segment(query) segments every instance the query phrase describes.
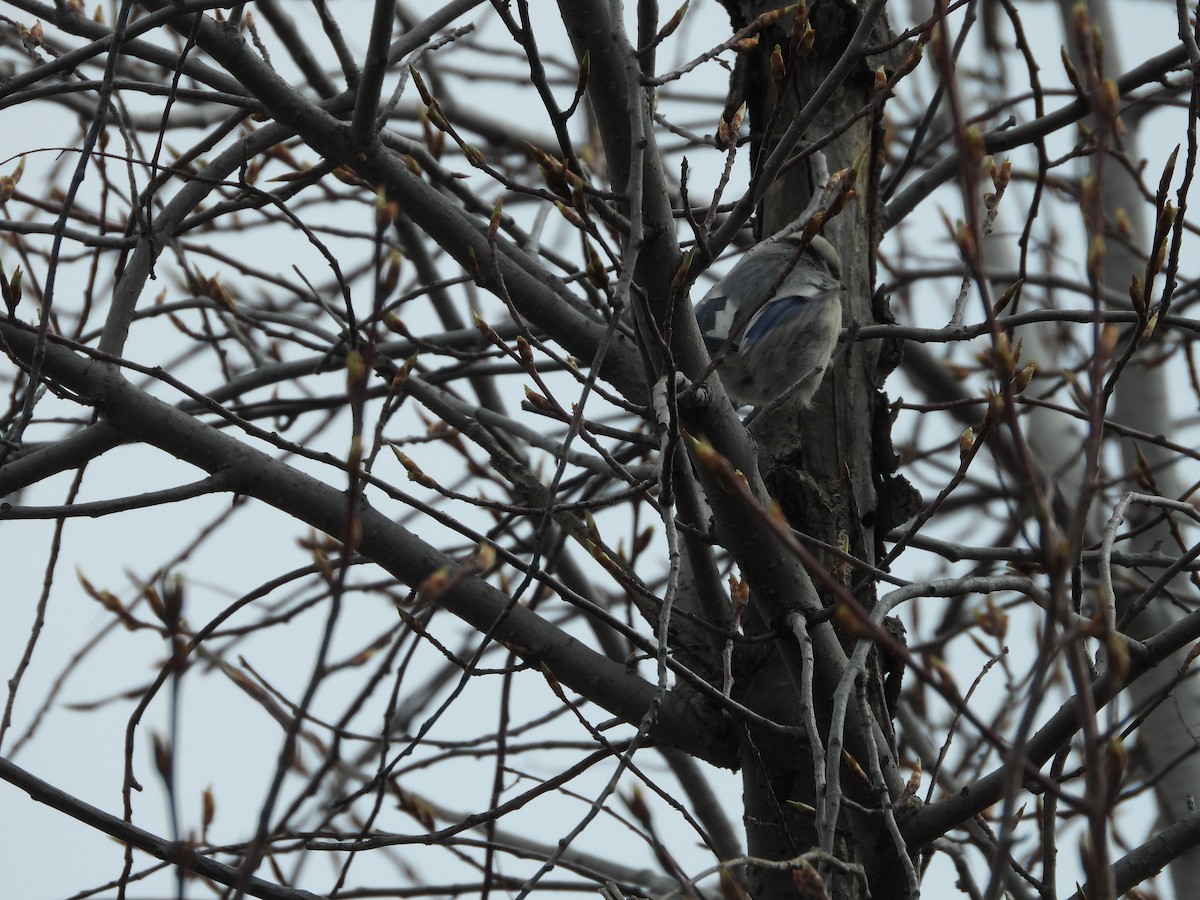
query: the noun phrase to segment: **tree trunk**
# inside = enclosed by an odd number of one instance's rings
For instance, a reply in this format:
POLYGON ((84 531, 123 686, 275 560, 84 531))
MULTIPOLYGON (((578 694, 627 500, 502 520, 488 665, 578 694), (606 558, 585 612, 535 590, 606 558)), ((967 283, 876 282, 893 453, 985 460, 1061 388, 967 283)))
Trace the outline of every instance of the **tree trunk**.
MULTIPOLYGON (((842 344, 809 410, 787 405, 753 423, 762 474, 792 528, 871 563, 877 558, 878 536, 896 523, 896 516, 882 510, 905 505, 905 484, 893 484, 877 462, 892 459, 886 397, 878 390, 894 359, 881 364, 882 341, 842 344)), ((818 844, 812 809, 819 807, 811 748, 776 734, 747 729, 742 736, 742 768, 749 854, 770 859, 791 859, 818 844)), ((793 20, 786 17, 762 33, 754 54, 745 54, 745 88, 754 157, 751 170, 757 175, 780 137, 838 62, 861 20, 848 4, 810 4, 810 22, 816 33, 812 54, 791 64, 780 91, 771 75, 770 56, 777 45, 787 59, 793 20)), ((881 161, 879 110, 860 118, 823 149, 830 173, 860 164, 854 201, 821 231, 839 251, 847 296, 842 325, 888 321, 887 311, 874 301, 875 251, 882 236, 875 189, 881 161)), ((834 850, 840 858, 863 865, 867 879, 835 872, 827 887, 834 898, 901 898, 911 896, 900 859, 881 815, 850 816, 843 805, 834 850)), ((777 660, 746 660, 738 681, 742 701, 780 722, 799 723, 797 689, 777 660)), ((760 209, 757 239, 768 236, 802 212, 816 188, 810 165, 791 166, 768 190, 760 209)), ((873 73, 864 61, 854 67, 805 133, 805 143, 820 139, 851 118, 873 99, 873 73)), ((874 723, 846 721, 846 731, 860 730, 865 741, 882 731, 894 752, 893 732, 883 695, 878 654, 873 650, 865 688, 874 723)), ((817 553, 821 565, 869 611, 874 605, 874 581, 832 554, 817 553)), ((759 869, 752 873, 751 893, 756 899, 807 896, 788 872, 759 869)), ((867 783, 843 763, 840 782, 847 798, 869 809, 878 809, 888 786, 867 783)), ((831 696, 813 697, 819 729, 828 750, 831 696)), ((736 29, 769 7, 744 3, 731 14, 736 29)), ((880 18, 873 34, 886 35, 886 26, 880 18)), ((869 770, 867 759, 854 760, 864 773, 869 770)), ((827 607, 832 604, 831 593, 821 590, 827 607)), ((854 640, 842 635, 848 653, 854 640)))

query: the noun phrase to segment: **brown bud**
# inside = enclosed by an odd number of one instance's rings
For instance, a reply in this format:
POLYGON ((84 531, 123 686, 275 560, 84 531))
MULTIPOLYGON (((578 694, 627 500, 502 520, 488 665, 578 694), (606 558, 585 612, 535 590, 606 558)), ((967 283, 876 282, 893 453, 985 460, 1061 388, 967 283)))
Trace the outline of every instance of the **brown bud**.
POLYGON ((1118 207, 1115 213, 1115 223, 1119 234, 1127 240, 1133 237, 1133 227, 1127 211, 1124 207, 1118 207))
POLYGON ((1146 310, 1145 284, 1144 279, 1139 275, 1135 274, 1131 276, 1131 282, 1129 290, 1131 300, 1134 308, 1139 314, 1144 315, 1146 310))
POLYGON ((786 77, 786 67, 781 48, 779 44, 775 44, 771 53, 769 63, 772 80, 777 87, 783 83, 786 77))
POLYGON ((202 831, 205 832, 215 819, 215 796, 211 786, 205 788, 202 794, 202 831))
POLYGON ((975 441, 974 431, 971 426, 967 426, 960 435, 959 442, 959 449, 960 459, 964 459, 970 454, 973 449, 975 441))
POLYGON ((1018 373, 1014 380, 1013 387, 1014 394, 1020 394, 1028 387, 1036 373, 1037 367, 1037 363, 1031 362, 1018 373))
POLYGON ((12 197, 16 187, 22 177, 25 167, 26 157, 22 156, 14 170, 12 175, 0 177, 0 204, 5 203, 12 197))
POLYGON ((1115 79, 1105 77, 1098 87, 1095 93, 1095 104, 1097 112, 1111 124, 1115 125, 1118 121, 1120 106, 1120 94, 1115 79))

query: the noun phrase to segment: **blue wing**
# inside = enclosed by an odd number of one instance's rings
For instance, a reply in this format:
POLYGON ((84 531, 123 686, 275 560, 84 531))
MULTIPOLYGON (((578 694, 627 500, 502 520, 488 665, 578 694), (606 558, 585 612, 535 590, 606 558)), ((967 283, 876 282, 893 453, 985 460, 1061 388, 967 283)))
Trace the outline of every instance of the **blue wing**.
POLYGON ((824 298, 800 295, 777 296, 764 306, 746 331, 743 340, 746 345, 750 345, 772 334, 779 336, 797 334, 807 329, 824 304, 824 298))

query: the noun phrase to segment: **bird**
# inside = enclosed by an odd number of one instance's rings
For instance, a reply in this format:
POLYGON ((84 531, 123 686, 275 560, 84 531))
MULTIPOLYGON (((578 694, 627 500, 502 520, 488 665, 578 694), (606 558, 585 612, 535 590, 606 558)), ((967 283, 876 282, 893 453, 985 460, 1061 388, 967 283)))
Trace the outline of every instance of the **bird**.
POLYGON ((801 234, 795 233, 766 239, 750 249, 723 278, 714 285, 695 306, 695 317, 711 354, 726 351, 718 370, 727 393, 735 404, 761 407, 794 397, 801 409, 809 407, 828 367, 841 330, 843 289, 839 254, 828 240, 815 235, 801 253, 801 234))

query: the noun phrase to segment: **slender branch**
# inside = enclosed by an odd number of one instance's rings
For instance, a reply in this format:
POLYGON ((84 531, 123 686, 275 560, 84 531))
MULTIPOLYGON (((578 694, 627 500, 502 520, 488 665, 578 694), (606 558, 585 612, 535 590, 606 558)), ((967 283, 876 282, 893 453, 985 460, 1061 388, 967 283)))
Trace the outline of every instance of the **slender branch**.
POLYGON ((36 801, 47 805, 127 845, 231 888, 242 885, 246 893, 264 900, 321 900, 318 896, 307 891, 273 884, 252 876, 242 881, 240 871, 201 855, 193 845, 168 841, 105 812, 41 780, 4 758, 0 758, 0 778, 26 793, 36 801))

